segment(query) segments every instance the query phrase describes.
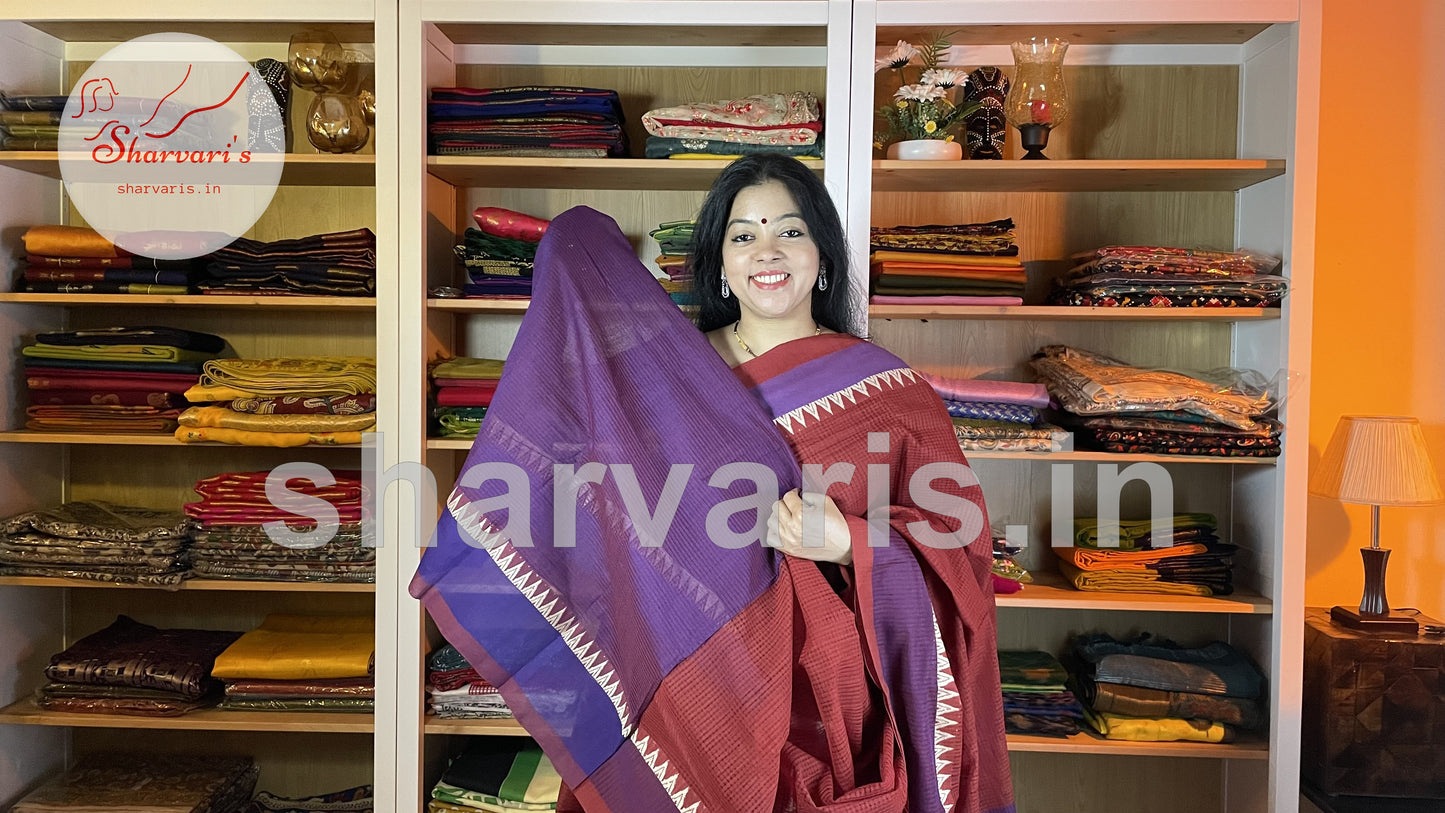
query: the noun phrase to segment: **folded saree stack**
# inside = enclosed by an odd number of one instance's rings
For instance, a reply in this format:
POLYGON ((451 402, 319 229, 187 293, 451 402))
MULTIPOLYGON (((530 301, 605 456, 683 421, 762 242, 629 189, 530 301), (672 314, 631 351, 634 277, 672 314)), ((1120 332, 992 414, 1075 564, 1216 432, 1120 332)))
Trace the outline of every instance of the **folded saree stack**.
POLYGON ((265 791, 258 793, 243 813, 373 813, 375 806, 374 785, 365 784, 330 793, 300 798, 282 797, 265 791))
POLYGON ((197 382, 202 363, 232 352, 219 336, 167 327, 120 327, 37 334, 35 343, 22 348, 31 405, 26 409, 28 429, 39 431, 79 432, 168 432, 175 429, 182 409, 188 404, 183 394, 197 382))
POLYGON ((221 698, 222 685, 212 675, 213 663, 221 653, 241 636, 238 632, 194 629, 160 629, 121 615, 110 626, 82 638, 63 651, 52 656, 44 674, 48 681, 37 693, 37 706, 52 711, 151 716, 174 716, 215 705, 221 698))
POLYGON ((1014 238, 1014 224, 1010 218, 975 224, 875 227, 870 230, 871 304, 990 305, 1022 305, 1026 275, 1014 238))
POLYGON ((40 576, 73 578, 116 583, 165 586, 177 585, 188 576, 186 552, 193 532, 190 520, 180 513, 100 502, 78 501, 13 516, 0 524, 0 574, 15 576, 40 576))
POLYGON ((193 406, 179 415, 175 438, 186 443, 209 441, 250 446, 289 447, 308 445, 349 445, 361 443, 361 433, 375 427, 376 366, 373 359, 341 357, 287 357, 258 359, 220 359, 205 363, 200 382, 185 392, 188 401, 205 406, 193 406))
POLYGON ((450 155, 574 158, 626 157, 627 139, 623 126, 620 100, 616 90, 565 86, 525 86, 496 88, 432 87, 428 107, 429 154, 450 155))
POLYGON ((1020 734, 1065 737, 1079 733, 1084 716, 1082 707, 1074 695, 1066 686, 1068 674, 1058 660, 1047 652, 1028 650, 1000 650, 998 654, 1006 731, 1011 734, 1020 734))
POLYGON ((10 95, 0 92, 0 150, 11 151, 58 151, 60 122, 68 97, 61 95, 50 96, 30 95, 10 95))
POLYGON ((822 158, 822 124, 818 100, 812 92, 795 91, 784 93, 766 93, 726 101, 689 103, 653 109, 643 115, 642 124, 649 135, 645 147, 645 157, 669 159, 722 159, 763 152, 783 153, 804 160, 822 158))
POLYGON ((184 295, 189 292, 193 283, 194 261, 159 259, 135 255, 120 248, 92 229, 74 226, 41 225, 29 227, 21 237, 25 247, 25 265, 17 290, 36 293, 184 295))
POLYGON ((1126 643, 1101 633, 1076 636, 1071 643, 1071 652, 1079 666, 1074 671, 1074 685, 1085 704, 1085 717, 1093 728, 1109 739, 1148 742, 1175 741, 1230 742, 1242 731, 1262 728, 1264 678, 1250 659, 1228 644, 1218 640, 1200 648, 1188 648, 1145 634, 1126 643))
POLYGON ((376 238, 369 228, 267 242, 239 238, 206 257, 205 278, 198 282, 198 288, 205 294, 228 295, 375 296, 376 272, 376 238))
POLYGON ((304 582, 343 582, 370 583, 375 581, 375 547, 368 541, 361 525, 363 488, 357 472, 333 472, 334 483, 323 487, 303 478, 292 478, 284 483, 286 493, 276 502, 267 495, 266 484, 270 472, 232 472, 205 478, 193 487, 203 500, 185 505, 185 512, 196 523, 190 552, 191 574, 197 578, 304 582), (312 512, 316 500, 325 501, 338 524, 334 532, 318 526, 318 520, 300 512, 312 512), (290 534, 273 538, 263 525, 282 522, 290 534), (298 505, 288 505, 286 495, 296 494, 298 505))
POLYGON ((431 371, 434 403, 433 414, 440 436, 452 438, 475 438, 494 395, 503 371, 504 360, 458 357, 446 360, 434 366, 431 371))
POLYGON ((958 379, 924 373, 923 377, 941 397, 954 425, 955 435, 964 451, 1005 451, 1060 452, 1068 450, 1071 438, 1067 432, 1042 420, 1039 411, 1050 404, 1048 391, 1040 384, 974 379, 958 379))
POLYGON ((224 682, 225 694, 220 706, 224 709, 259 711, 317 711, 370 712, 374 704, 374 619, 370 616, 314 616, 269 614, 260 626, 240 636, 216 658, 212 674, 224 682))
POLYGON ((532 277, 536 251, 550 221, 512 210, 496 207, 478 207, 472 214, 478 228, 467 228, 462 243, 455 246, 454 250, 467 275, 464 291, 466 297, 498 299, 525 299, 531 297, 532 277))
POLYGON ((1250 252, 1226 252, 1159 246, 1120 246, 1114 244, 1074 256, 1075 265, 1049 295, 1050 304, 1070 306, 1117 307, 1277 307, 1287 290, 1288 282, 1284 277, 1268 274, 1280 264, 1279 258, 1250 252))
POLYGON ((466 297, 504 299, 524 299, 530 297, 532 289, 532 278, 537 242, 505 237, 469 227, 463 235, 463 242, 454 246, 454 251, 467 275, 464 291, 466 297))
POLYGON ((228 813, 246 808, 255 789, 259 771, 251 757, 205 755, 114 753, 88 753, 65 773, 46 782, 21 799, 10 809, 12 813, 228 813))
POLYGON ((659 281, 672 299, 681 306, 691 302, 690 290, 693 283, 693 277, 689 261, 695 222, 691 220, 663 222, 656 228, 649 232, 649 236, 659 244, 660 253, 655 259, 655 263, 668 277, 659 281))
POLYGON ((1172 535, 1167 536, 1149 520, 1121 522, 1105 526, 1092 519, 1075 520, 1073 547, 1050 547, 1058 558, 1061 573, 1077 590, 1101 592, 1130 592, 1204 596, 1227 595, 1233 592, 1232 559, 1236 546, 1220 542, 1216 532, 1217 520, 1212 514, 1189 513, 1172 516, 1172 535))
POLYGON ((513 716, 498 690, 479 675, 454 646, 448 644, 430 653, 427 660, 427 682, 426 689, 429 711, 439 718, 456 719, 499 719, 513 716))
POLYGON ((543 813, 556 809, 562 781, 551 762, 533 742, 523 739, 504 739, 489 737, 471 737, 463 750, 451 760, 441 778, 432 790, 427 813, 474 813, 479 810, 494 813, 543 813))
POLYGON ((1232 380, 1210 381, 1173 371, 1138 368, 1108 357, 1075 348, 1056 345, 1041 348, 1030 363, 1051 394, 1071 416, 1068 425, 1082 444, 1108 452, 1190 455, 1222 457, 1278 457, 1282 424, 1265 415, 1276 406, 1267 389, 1251 371, 1235 372, 1232 380))
POLYGON ((1025 584, 1032 583, 1033 579, 1027 570, 1017 562, 1015 557, 1022 551, 1022 547, 1010 546, 1002 534, 995 530, 993 534, 993 559, 991 569, 991 577, 995 594, 1009 594, 1019 592, 1025 584))

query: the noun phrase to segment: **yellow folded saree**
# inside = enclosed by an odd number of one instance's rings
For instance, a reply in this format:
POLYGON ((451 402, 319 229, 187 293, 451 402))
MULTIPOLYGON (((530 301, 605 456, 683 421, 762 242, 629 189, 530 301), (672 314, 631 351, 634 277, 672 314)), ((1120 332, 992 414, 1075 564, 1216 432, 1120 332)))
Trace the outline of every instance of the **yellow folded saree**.
POLYGON ((181 426, 174 431, 175 438, 182 443, 216 442, 237 445, 262 447, 289 448, 310 445, 360 445, 362 441, 362 432, 294 432, 252 431, 219 427, 181 426))
POLYGON ((1082 570, 1065 561, 1060 561, 1059 566, 1061 575, 1077 590, 1093 592, 1128 592, 1209 597, 1215 595, 1211 589, 1202 585, 1162 581, 1156 572, 1147 570, 1082 570))
POLYGON ((97 361, 132 362, 201 362, 214 359, 217 354, 162 345, 53 345, 38 343, 21 348, 22 355, 31 358, 97 361))
POLYGON ((247 678, 284 680, 364 677, 371 674, 374 649, 374 619, 370 616, 313 616, 275 614, 267 616, 259 627, 243 635, 216 658, 211 674, 218 678, 247 678))
POLYGON ((114 258, 123 256, 111 242, 94 230, 86 227, 57 225, 36 225, 28 228, 22 236, 26 254, 65 257, 114 258))
POLYGON ((221 406, 189 407, 179 415, 180 426, 235 429, 253 432, 295 433, 325 433, 360 432, 374 428, 376 420, 375 412, 356 415, 304 414, 263 414, 243 413, 221 406))
POLYGON ((1210 548, 1202 542, 1176 545, 1166 548, 1131 551, 1112 549, 1096 549, 1072 547, 1060 547, 1052 548, 1056 556, 1082 570, 1147 570, 1152 563, 1185 556, 1207 553, 1210 548))
POLYGON ((1086 709, 1085 714, 1091 725, 1108 739, 1141 742, 1191 741, 1213 743, 1227 742, 1234 738, 1228 726, 1218 722, 1173 718, 1147 718, 1131 717, 1086 709))
POLYGON ((350 395, 377 392, 375 359, 348 357, 295 357, 287 358, 215 359, 205 363, 200 383, 185 392, 185 397, 192 402, 225 401, 240 398, 257 397, 350 395))
POLYGON ((886 262, 976 266, 987 266, 1008 269, 1023 269, 1023 262, 1016 256, 1003 256, 972 254, 880 249, 871 253, 869 259, 870 264, 886 262))
POLYGON ((433 378, 456 379, 500 379, 504 369, 504 360, 464 357, 457 357, 438 362, 432 370, 433 378))

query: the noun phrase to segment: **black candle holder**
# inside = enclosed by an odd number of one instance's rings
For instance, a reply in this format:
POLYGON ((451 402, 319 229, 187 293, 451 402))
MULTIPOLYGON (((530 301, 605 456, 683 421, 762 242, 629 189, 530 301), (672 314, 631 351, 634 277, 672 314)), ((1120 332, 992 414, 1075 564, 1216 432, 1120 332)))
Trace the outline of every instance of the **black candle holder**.
POLYGON ((1024 124, 1017 127, 1019 131, 1021 145, 1026 152, 1019 160, 1048 160, 1042 151, 1046 147, 1051 126, 1043 124, 1024 124))

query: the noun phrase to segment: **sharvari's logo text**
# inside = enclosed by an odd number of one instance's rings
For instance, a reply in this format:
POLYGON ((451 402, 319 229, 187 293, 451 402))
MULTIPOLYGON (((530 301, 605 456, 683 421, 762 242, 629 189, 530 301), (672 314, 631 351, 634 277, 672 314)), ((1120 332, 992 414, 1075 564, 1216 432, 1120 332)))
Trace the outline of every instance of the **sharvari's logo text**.
POLYGON ((120 44, 94 63, 74 87, 62 116, 59 145, 62 175, 70 198, 86 222, 118 246, 135 254, 166 259, 186 259, 211 253, 249 230, 270 203, 284 167, 284 144, 269 143, 257 134, 282 132, 281 112, 272 93, 251 64, 223 45, 201 37, 182 34, 154 34, 120 44))

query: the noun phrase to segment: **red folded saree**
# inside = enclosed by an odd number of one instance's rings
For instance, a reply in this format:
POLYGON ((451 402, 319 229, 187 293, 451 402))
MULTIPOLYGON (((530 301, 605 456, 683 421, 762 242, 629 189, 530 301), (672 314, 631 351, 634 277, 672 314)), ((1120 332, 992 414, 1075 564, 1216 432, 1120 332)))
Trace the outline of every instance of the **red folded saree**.
POLYGON ((732 372, 639 262, 621 230, 604 215, 579 206, 553 220, 538 250, 533 297, 493 403, 411 587, 446 637, 504 698, 589 813, 812 811, 835 813, 1010 813, 1014 811, 1003 725, 990 574, 991 546, 981 490, 971 477, 939 398, 925 382, 893 355, 851 336, 827 335, 792 341, 732 372), (777 492, 801 485, 800 462, 888 464, 894 491, 873 521, 865 520, 865 464, 850 484, 829 489, 854 531, 851 571, 784 556, 757 543, 777 492), (576 484, 576 511, 554 510, 554 484, 576 484), (772 471, 776 488, 735 475, 741 462, 772 471), (609 466, 596 482, 567 478, 566 472, 589 462, 609 466), (924 509, 906 486, 916 478, 932 485, 934 510, 924 509), (686 487, 653 515, 665 482, 680 471, 686 487), (952 463, 957 481, 922 470, 929 463, 952 463), (888 451, 869 452, 870 432, 888 434, 888 451), (639 492, 657 523, 628 510, 639 492), (707 525, 709 513, 719 514, 727 531, 707 525), (870 531, 887 544, 869 548, 870 531))

